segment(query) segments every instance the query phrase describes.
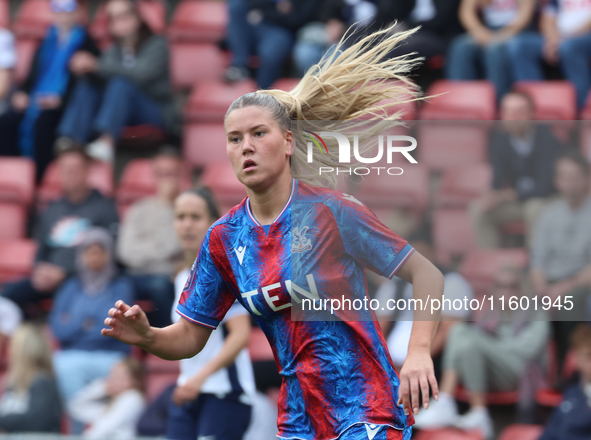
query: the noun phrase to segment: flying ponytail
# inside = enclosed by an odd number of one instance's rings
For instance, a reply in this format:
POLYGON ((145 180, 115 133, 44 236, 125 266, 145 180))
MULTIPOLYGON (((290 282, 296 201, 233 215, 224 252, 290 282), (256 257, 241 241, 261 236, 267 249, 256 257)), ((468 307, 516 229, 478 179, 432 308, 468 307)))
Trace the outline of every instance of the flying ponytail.
POLYGON ((350 30, 345 34, 334 51, 325 55, 318 64, 311 67, 304 75, 296 87, 289 92, 275 89, 258 91, 246 94, 234 101, 226 113, 226 117, 235 109, 251 106, 266 108, 284 131, 292 130, 296 146, 292 158, 292 177, 314 185, 336 186, 336 176, 319 179, 318 166, 341 167, 354 166, 354 164, 339 164, 336 139, 326 139, 328 154, 319 155, 314 164, 308 164, 306 160, 307 153, 301 130, 293 130, 292 121, 304 121, 308 130, 316 124, 325 130, 330 121, 351 121, 347 126, 348 131, 363 126, 368 128, 368 120, 374 121, 369 132, 365 130, 367 137, 378 132, 395 121, 401 121, 401 105, 419 99, 419 88, 408 77, 409 73, 420 64, 421 59, 410 54, 388 58, 389 53, 418 29, 399 32, 394 32, 395 24, 365 37, 346 49, 341 48, 351 35, 350 30))

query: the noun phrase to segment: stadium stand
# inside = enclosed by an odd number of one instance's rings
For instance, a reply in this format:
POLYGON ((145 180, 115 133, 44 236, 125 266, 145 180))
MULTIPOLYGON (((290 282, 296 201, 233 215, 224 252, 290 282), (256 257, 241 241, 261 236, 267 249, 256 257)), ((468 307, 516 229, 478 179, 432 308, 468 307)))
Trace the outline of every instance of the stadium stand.
POLYGON ((527 94, 532 97, 535 107, 535 119, 552 121, 556 120, 567 121, 572 121, 576 119, 576 93, 573 85, 568 81, 530 81, 526 82, 519 82, 514 85, 513 89, 527 94))
MULTIPOLYGON (((21 5, 13 25, 13 31, 17 39, 35 39, 40 40, 45 36, 45 32, 52 20, 52 14, 49 6, 49 2, 45 0, 24 0, 21 5)), ((83 5, 83 22, 88 22, 88 9, 86 5, 83 5)))
POLYGON ((35 189, 35 164, 32 160, 27 158, 5 157, 0 157, 0 202, 5 202, 14 203, 25 208, 30 207, 33 201, 35 189))
POLYGON ((455 258, 462 257, 476 248, 471 224, 468 214, 465 209, 436 209, 433 214, 432 236, 436 251, 436 257, 438 262, 445 266, 449 265, 455 258))
POLYGON ((39 39, 17 39, 15 44, 16 46, 17 58, 14 71, 15 79, 18 84, 22 84, 26 80, 34 58, 37 49, 39 45, 39 39))
POLYGON ((209 164, 205 169, 201 179, 201 183, 209 187, 214 194, 220 206, 221 213, 225 213, 232 207, 240 203, 246 195, 243 185, 239 182, 234 173, 232 166, 228 160, 221 162, 209 164))
POLYGON ((178 361, 166 361, 148 353, 144 361, 146 372, 146 396, 148 401, 152 401, 166 388, 172 384, 176 383, 178 377, 180 372, 178 361))
POLYGON ((215 80, 222 76, 225 69, 228 65, 228 61, 226 57, 215 44, 209 43, 191 43, 177 42, 170 45, 170 66, 171 78, 173 87, 177 90, 189 89, 199 82, 207 80, 215 80))
POLYGON ((168 32, 168 37, 171 42, 182 42, 199 43, 203 42, 212 43, 216 43, 224 38, 228 20, 227 7, 226 2, 207 0, 196 1, 194 0, 183 0, 176 7, 170 25, 168 32))
POLYGON ((541 434, 543 430, 542 426, 535 425, 517 424, 512 424, 503 430, 498 440, 537 440, 541 434))
POLYGON ((485 440, 482 436, 478 431, 474 431, 466 432, 455 429, 449 428, 443 428, 445 429, 425 430, 418 431, 416 435, 413 435, 413 439, 418 440, 485 440))
POLYGON ((274 360, 273 352, 269 343, 265 335, 261 329, 257 327, 253 327, 251 330, 249 346, 248 347, 250 357, 253 362, 262 361, 274 360))
POLYGON ((0 240, 13 239, 20 239, 25 238, 26 234, 27 214, 27 208, 13 203, 4 203, 0 202, 0 219, 2 219, 2 226, 0 229, 0 240))
MULTIPOLYGON (((156 194, 156 184, 153 171, 152 161, 149 159, 134 159, 126 165, 123 171, 118 185, 116 191, 116 200, 121 218, 130 205, 142 198, 156 194)), ((182 190, 190 189, 192 183, 190 170, 187 167, 183 175, 182 190)))
POLYGON ((226 139, 224 129, 222 123, 192 123, 190 124, 185 124, 183 131, 183 155, 193 167, 202 168, 209 164, 220 162, 227 162, 226 145, 226 139))
POLYGON ((461 166, 446 169, 442 175, 439 187, 434 196, 435 206, 441 208, 466 208, 470 201, 481 196, 489 190, 492 178, 492 170, 489 164, 485 163, 478 163, 467 167, 461 166))
POLYGON ((199 82, 193 90, 186 104, 184 111, 185 122, 223 122, 224 117, 229 107, 234 100, 246 93, 252 92, 256 90, 256 83, 252 80, 247 80, 231 84, 226 84, 221 81, 216 79, 199 82))
POLYGON ((487 293, 493 280, 494 276, 503 265, 508 264, 513 264, 521 268, 525 268, 529 259, 528 251, 523 248, 512 248, 508 249, 482 250, 475 250, 466 255, 458 271, 470 282, 476 293, 481 295, 487 293))
MULTIPOLYGON (((40 211, 51 202, 60 198, 62 193, 57 167, 55 162, 51 162, 44 175, 37 193, 37 207, 40 211)), ((104 196, 109 197, 114 196, 114 179, 112 166, 103 162, 93 162, 90 169, 88 178, 91 186, 101 192, 104 196)))
POLYGON ((10 26, 11 19, 10 18, 10 5, 8 0, 0 0, 0 27, 7 28, 11 27, 10 26))
POLYGON ((427 120, 491 120, 495 118, 496 111, 494 86, 489 81, 454 81, 438 80, 428 89, 426 95, 428 99, 420 112, 420 119, 427 120))
POLYGON ((21 240, 0 240, 0 283, 4 283, 9 281, 13 281, 19 278, 29 275, 32 269, 35 253, 36 253, 37 245, 34 240, 26 239, 21 240))

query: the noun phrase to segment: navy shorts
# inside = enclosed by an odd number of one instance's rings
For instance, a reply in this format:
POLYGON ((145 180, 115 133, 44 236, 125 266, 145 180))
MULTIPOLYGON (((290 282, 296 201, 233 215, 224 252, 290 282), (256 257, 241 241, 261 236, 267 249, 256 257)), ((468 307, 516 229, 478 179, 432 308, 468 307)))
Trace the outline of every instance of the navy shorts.
POLYGON ((338 440, 411 440, 412 427, 408 427, 402 431, 386 425, 377 425, 360 423, 352 426, 343 432, 338 438, 338 440))
POLYGON ((196 400, 181 407, 171 402, 169 408, 166 437, 167 440, 195 440, 203 437, 209 440, 241 440, 247 429, 251 418, 251 406, 242 403, 233 398, 221 399, 212 394, 201 394, 196 400))

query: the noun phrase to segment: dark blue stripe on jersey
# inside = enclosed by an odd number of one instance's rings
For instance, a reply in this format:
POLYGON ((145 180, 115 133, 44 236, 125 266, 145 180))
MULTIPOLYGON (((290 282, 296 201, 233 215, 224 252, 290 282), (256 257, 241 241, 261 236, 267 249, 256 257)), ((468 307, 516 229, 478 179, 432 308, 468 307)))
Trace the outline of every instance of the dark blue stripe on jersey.
MULTIPOLYGON (((241 395, 244 391, 242 387, 238 378, 237 368, 235 361, 226 367, 228 374, 229 379, 232 387, 232 394, 237 393, 235 394, 241 395)), ((221 328, 223 332, 224 340, 228 336, 229 332, 225 324, 222 324, 221 328)))

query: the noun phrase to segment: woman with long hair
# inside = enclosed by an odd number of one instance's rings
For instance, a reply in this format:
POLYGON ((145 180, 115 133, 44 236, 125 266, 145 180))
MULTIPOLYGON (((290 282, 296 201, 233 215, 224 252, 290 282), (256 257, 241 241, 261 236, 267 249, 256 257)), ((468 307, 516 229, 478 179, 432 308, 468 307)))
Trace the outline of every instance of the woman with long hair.
MULTIPOLYGON (((167 424, 167 440, 185 440, 213 436, 220 439, 233 440, 241 440, 249 424, 251 412, 251 401, 255 388, 252 366, 246 349, 249 339, 251 323, 248 314, 240 304, 235 304, 230 309, 220 324, 220 328, 212 333, 204 349, 193 358, 181 360, 180 367, 181 371, 169 410, 167 424)), ((186 257, 183 266, 175 278, 175 302, 172 312, 172 319, 175 323, 181 318, 175 311, 189 276, 191 267, 203 240, 212 224, 219 219, 219 210, 211 192, 205 188, 196 188, 178 195, 174 205, 174 227, 186 257)))
POLYGON ((60 123, 58 130, 60 137, 56 143, 56 149, 66 148, 73 143, 84 144, 98 135, 98 138, 87 147, 90 155, 99 160, 113 161, 115 143, 121 137, 125 127, 148 124, 168 130, 173 130, 177 117, 170 81, 169 68, 169 53, 166 39, 162 36, 153 34, 141 16, 136 2, 132 0, 108 0, 106 4, 110 33, 114 41, 113 46, 104 52, 98 61, 89 67, 91 76, 78 82, 73 92, 72 101, 68 106, 60 123))
MULTIPOLYGON (((385 276, 397 275, 413 284, 415 296, 442 296, 443 276, 430 262, 377 220, 376 216, 359 201, 346 194, 317 186, 307 165, 307 151, 301 142, 295 144, 291 121, 340 121, 382 118, 406 97, 411 83, 405 76, 417 63, 407 56, 386 59, 385 55, 412 32, 394 34, 387 28, 360 40, 345 51, 337 50, 310 70, 292 91, 262 90, 239 97, 230 107, 225 118, 228 156, 238 179, 246 188, 247 197, 211 227, 205 237, 176 311, 184 318, 165 329, 151 328, 141 308, 118 301, 109 313, 103 334, 141 347, 167 360, 195 356, 205 345, 210 334, 236 300, 248 310, 265 333, 271 345, 283 381, 279 397, 278 438, 287 439, 321 440, 338 439, 410 439, 413 416, 419 409, 419 389, 423 395, 423 406, 427 408, 431 388, 436 399, 438 394, 429 347, 437 324, 434 320, 415 321, 406 360, 399 377, 389 356, 379 324, 374 320, 292 320, 292 306, 302 302, 302 297, 367 296, 365 267, 385 276)), ((330 147, 326 153, 318 156, 318 162, 338 167, 338 151, 330 147)))
POLYGON ((22 324, 15 332, 10 342, 8 374, 5 391, 0 397, 0 432, 60 432, 61 410, 59 391, 53 374, 51 346, 48 338, 41 327, 33 324, 22 324))

